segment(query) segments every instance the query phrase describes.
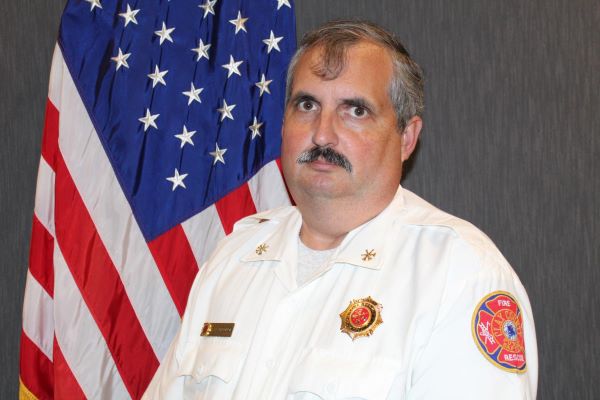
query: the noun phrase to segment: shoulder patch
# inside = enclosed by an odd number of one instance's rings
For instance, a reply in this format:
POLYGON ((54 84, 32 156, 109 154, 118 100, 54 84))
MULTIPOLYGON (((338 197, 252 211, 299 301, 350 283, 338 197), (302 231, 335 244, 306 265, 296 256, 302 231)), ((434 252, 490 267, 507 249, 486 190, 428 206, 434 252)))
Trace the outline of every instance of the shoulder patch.
POLYGON ((508 372, 519 373, 526 373, 525 345, 521 309, 512 294, 502 291, 496 291, 485 296, 476 307, 472 319, 472 334, 477 347, 484 357, 497 367, 508 372))

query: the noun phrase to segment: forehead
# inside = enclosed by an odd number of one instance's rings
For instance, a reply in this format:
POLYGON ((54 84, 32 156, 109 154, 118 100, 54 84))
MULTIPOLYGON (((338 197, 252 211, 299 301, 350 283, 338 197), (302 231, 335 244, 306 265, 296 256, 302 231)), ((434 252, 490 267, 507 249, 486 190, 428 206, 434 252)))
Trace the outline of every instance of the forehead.
POLYGON ((340 53, 344 57, 340 60, 331 60, 326 64, 327 57, 324 56, 326 50, 324 46, 318 46, 308 50, 301 56, 295 69, 292 85, 292 93, 298 90, 307 90, 304 86, 312 84, 328 87, 332 84, 336 86, 343 85, 373 92, 380 92, 384 91, 386 96, 393 73, 393 62, 388 50, 382 46, 369 41, 363 40, 349 46, 344 53, 340 53))

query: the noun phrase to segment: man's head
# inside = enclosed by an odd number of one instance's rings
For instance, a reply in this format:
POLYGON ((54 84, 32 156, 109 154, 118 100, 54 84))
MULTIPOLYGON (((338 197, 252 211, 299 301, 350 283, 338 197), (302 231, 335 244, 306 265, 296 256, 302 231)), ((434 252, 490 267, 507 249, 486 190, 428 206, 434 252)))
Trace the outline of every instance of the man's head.
POLYGON ((319 198, 347 200, 346 204, 365 205, 379 210, 390 201, 400 182, 403 161, 409 157, 415 147, 422 123, 420 116, 423 110, 423 81, 420 69, 410 58, 403 46, 386 31, 370 23, 341 21, 330 23, 306 35, 289 67, 285 115, 283 129, 282 160, 284 172, 291 192, 298 205, 319 198))
POLYGON ((347 61, 346 56, 347 49, 361 41, 370 41, 387 49, 392 59, 394 70, 393 77, 389 89, 389 94, 397 115, 399 128, 401 132, 409 119, 415 116, 422 117, 424 109, 424 82, 422 70, 412 59, 402 43, 387 31, 372 23, 364 21, 332 21, 306 34, 303 38, 297 51, 291 61, 288 70, 286 88, 286 104, 289 100, 295 72, 299 59, 309 50, 320 47, 323 49, 323 56, 322 63, 316 67, 315 71, 324 79, 328 80, 335 79, 342 71, 347 61))

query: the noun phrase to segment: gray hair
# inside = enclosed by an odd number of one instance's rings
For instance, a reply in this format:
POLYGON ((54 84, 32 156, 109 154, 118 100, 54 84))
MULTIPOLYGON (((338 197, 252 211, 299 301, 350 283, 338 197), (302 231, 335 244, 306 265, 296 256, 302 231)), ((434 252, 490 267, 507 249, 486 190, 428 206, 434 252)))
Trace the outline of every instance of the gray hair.
POLYGON ((388 50, 392 59, 394 71, 389 90, 389 94, 396 113, 400 131, 404 130, 408 121, 414 116, 422 116, 424 109, 424 80, 422 70, 412 59, 402 43, 386 30, 371 22, 361 21, 340 20, 330 22, 304 35, 297 51, 290 62, 288 69, 286 87, 286 105, 290 99, 295 70, 299 59, 308 51, 318 47, 323 47, 322 63, 314 68, 313 72, 323 79, 332 80, 338 77, 345 67, 347 49, 363 40, 372 42, 388 50))

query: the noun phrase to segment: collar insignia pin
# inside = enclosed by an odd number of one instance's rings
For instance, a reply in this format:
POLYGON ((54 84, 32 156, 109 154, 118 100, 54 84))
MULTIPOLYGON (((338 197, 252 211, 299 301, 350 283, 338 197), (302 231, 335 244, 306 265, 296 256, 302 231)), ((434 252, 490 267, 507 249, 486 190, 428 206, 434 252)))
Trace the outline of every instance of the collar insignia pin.
POLYGON ((257 255, 262 255, 262 254, 267 252, 269 247, 267 244, 263 243, 257 246, 255 251, 257 255))
POLYGON ((366 248, 365 253, 361 254, 361 257, 363 261, 370 261, 375 258, 376 254, 375 250, 373 249, 369 250, 367 249, 366 248))
POLYGON ((383 321, 381 317, 382 305, 375 301, 369 296, 367 298, 352 300, 346 309, 340 314, 341 320, 341 331, 349 335, 352 341, 359 337, 368 336, 372 335, 375 330, 383 321))

